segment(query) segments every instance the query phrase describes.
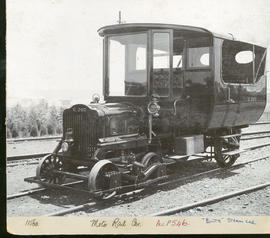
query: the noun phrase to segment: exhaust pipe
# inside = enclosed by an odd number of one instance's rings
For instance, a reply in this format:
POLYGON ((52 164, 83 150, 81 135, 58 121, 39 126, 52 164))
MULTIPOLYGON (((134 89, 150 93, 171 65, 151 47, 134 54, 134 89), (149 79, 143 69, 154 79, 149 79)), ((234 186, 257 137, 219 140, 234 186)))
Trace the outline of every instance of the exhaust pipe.
POLYGON ((148 179, 150 176, 151 175, 162 165, 160 164, 153 164, 152 166, 147 169, 147 170, 143 172, 144 178, 144 179, 148 179))

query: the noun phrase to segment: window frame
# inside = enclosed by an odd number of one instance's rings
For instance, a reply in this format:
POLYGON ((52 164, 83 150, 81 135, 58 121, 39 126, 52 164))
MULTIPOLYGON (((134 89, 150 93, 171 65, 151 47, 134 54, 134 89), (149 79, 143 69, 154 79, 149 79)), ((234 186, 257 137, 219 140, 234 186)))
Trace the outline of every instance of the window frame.
POLYGON ((186 70, 186 56, 187 52, 186 54, 187 48, 187 39, 183 37, 175 37, 173 33, 173 51, 174 49, 174 41, 175 39, 179 39, 183 41, 183 51, 181 57, 182 55, 182 67, 174 67, 173 62, 174 56, 178 56, 179 55, 174 55, 174 53, 172 50, 172 72, 174 69, 178 69, 183 71, 186 70))
POLYGON ((185 51, 186 59, 185 66, 185 70, 189 71, 196 70, 211 70, 213 66, 213 41, 211 37, 209 37, 209 46, 205 46, 209 48, 209 64, 208 66, 200 67, 190 67, 188 63, 189 61, 189 55, 188 51, 190 42, 192 39, 193 38, 187 38, 186 41, 185 51))
MULTIPOLYGON (((218 38, 222 40, 222 41, 220 49, 220 66, 220 76, 221 80, 224 85, 236 85, 234 86, 241 85, 245 85, 249 86, 253 85, 257 83, 259 79, 256 82, 256 72, 255 59, 256 61, 255 46, 260 47, 260 46, 253 44, 245 42, 240 41, 236 41, 227 39, 220 38, 218 38), (232 42, 239 42, 237 43, 247 44, 251 46, 252 48, 253 58, 254 56, 252 63, 252 83, 239 83, 225 82, 223 78, 223 62, 222 64, 223 56, 223 45, 225 41, 232 42)), ((265 56, 264 57, 265 51, 261 60, 265 60, 267 59, 263 59, 265 56)), ((241 52, 240 50, 238 53, 241 52)), ((236 53, 235 57, 237 55, 236 53)), ((239 64, 238 61, 237 63, 239 64)), ((266 52, 266 49, 265 50, 266 52)), ((261 68, 261 65, 260 66, 261 68)))
POLYGON ((153 29, 149 30, 150 37, 150 41, 149 43, 150 47, 149 64, 150 77, 149 78, 149 88, 150 88, 149 92, 151 96, 153 93, 153 62, 154 56, 153 47, 154 43, 153 41, 154 37, 153 37, 155 33, 168 33, 169 35, 169 66, 168 71, 169 69, 169 80, 168 95, 164 96, 159 95, 160 98, 165 99, 171 99, 173 95, 172 94, 172 89, 173 91, 172 84, 172 78, 173 50, 173 29, 153 29))
POLYGON ((146 31, 129 32, 118 34, 120 33, 110 34, 106 34, 108 35, 104 36, 103 51, 103 90, 104 99, 109 98, 145 98, 149 96, 149 47, 149 30, 144 30, 146 31), (146 94, 144 95, 126 95, 122 96, 116 95, 109 95, 109 86, 110 82, 109 77, 109 38, 115 36, 136 35, 138 34, 146 34, 146 82, 146 94))

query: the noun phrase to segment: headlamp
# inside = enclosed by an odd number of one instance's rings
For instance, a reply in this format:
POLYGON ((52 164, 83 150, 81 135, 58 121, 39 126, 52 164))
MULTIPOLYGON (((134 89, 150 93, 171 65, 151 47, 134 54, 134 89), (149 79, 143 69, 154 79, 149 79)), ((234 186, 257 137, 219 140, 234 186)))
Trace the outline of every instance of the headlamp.
POLYGON ((147 108, 149 113, 155 116, 158 116, 158 113, 160 109, 160 107, 157 103, 156 101, 151 101, 148 105, 148 106, 147 108))

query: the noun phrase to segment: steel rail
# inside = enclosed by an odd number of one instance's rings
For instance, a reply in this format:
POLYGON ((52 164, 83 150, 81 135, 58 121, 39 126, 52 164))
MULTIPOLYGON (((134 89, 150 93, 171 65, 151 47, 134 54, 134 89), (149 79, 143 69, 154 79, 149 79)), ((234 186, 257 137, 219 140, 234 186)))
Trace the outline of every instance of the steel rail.
POLYGON ((264 122, 257 122, 253 124, 250 125, 257 125, 266 124, 270 124, 270 121, 266 121, 264 122))
MULTIPOLYGON (((241 153, 248 152, 248 151, 264 147, 269 146, 270 146, 270 143, 264 143, 266 144, 255 145, 257 146, 252 146, 241 149, 237 151, 234 151, 240 154, 241 153)), ((223 153, 226 154, 230 154, 229 152, 225 152, 227 153, 223 153)), ((231 154, 233 154, 232 152, 231 154)), ((235 152, 234 154, 236 154, 235 152)))
POLYGON ((77 211, 84 209, 89 208, 92 206, 96 205, 96 202, 92 202, 88 203, 80 205, 70 208, 62 210, 55 212, 45 215, 44 215, 45 217, 52 216, 58 216, 63 215, 77 211))
POLYGON ((269 158, 270 158, 270 154, 269 156, 266 156, 252 160, 236 164, 235 164, 228 168, 217 168, 210 170, 199 173, 192 175, 184 177, 181 177, 172 181, 170 181, 158 184, 157 186, 160 187, 165 185, 169 185, 175 183, 182 182, 180 181, 192 179, 198 177, 212 173, 220 171, 226 171, 240 167, 244 165, 260 161, 261 160, 265 160, 269 158))
MULTIPOLYGON (((45 217, 52 216, 57 216, 64 215, 66 214, 75 212, 81 210, 89 208, 94 206, 98 204, 95 202, 91 202, 89 203, 88 203, 76 206, 71 208, 65 209, 55 212, 45 215, 44 215, 45 217)), ((145 189, 141 188, 143 189, 140 189, 125 193, 118 196, 117 197, 119 198, 129 196, 142 192, 145 189)))
POLYGON ((16 142, 31 141, 47 140, 61 139, 63 137, 61 136, 47 136, 45 137, 32 137, 20 138, 8 139, 6 140, 8 144, 9 143, 16 142))
POLYGON ((47 155, 50 154, 49 151, 48 153, 44 153, 30 154, 23 155, 9 156, 7 157, 7 161, 11 161, 22 160, 26 159, 39 158, 47 155))
POLYGON ((266 130, 268 131, 262 131, 250 132, 242 133, 242 136, 252 135, 263 134, 270 133, 270 130, 266 130))
MULTIPOLYGON (((181 181, 182 180, 186 180, 190 179, 207 174, 219 171, 225 171, 229 169, 239 167, 246 164, 255 162, 269 158, 270 158, 270 156, 265 156, 267 157, 264 157, 241 163, 234 165, 231 167, 227 169, 219 168, 207 171, 193 175, 180 178, 173 181, 169 181, 165 183, 157 184, 157 187, 161 187, 166 185, 176 183, 181 181)), ((88 203, 76 206, 76 207, 66 209, 52 213, 43 216, 58 216, 63 215, 81 210, 92 207, 97 204, 93 202, 90 203, 88 203)), ((141 188, 141 189, 134 190, 123 194, 117 195, 114 197, 120 198, 129 196, 140 193, 141 192, 145 190, 145 188, 141 188)))
MULTIPOLYGON (((32 194, 38 192, 46 190, 48 188, 43 187, 41 188, 35 188, 27 191, 14 194, 10 195, 7 195, 7 200, 8 200, 24 196, 32 194)), ((84 181, 74 181, 76 182, 72 182, 64 184, 62 185, 67 186, 83 183, 82 182, 84 181)))
POLYGON ((32 194, 38 192, 46 190, 46 188, 34 188, 36 189, 32 189, 27 191, 14 194, 10 195, 7 195, 7 200, 9 200, 15 198, 24 196, 32 194))
POLYGON ((260 136, 248 137, 244 138, 246 137, 242 138, 241 137, 241 141, 246 140, 250 140, 264 138, 270 137, 270 133, 269 135, 260 136))
POLYGON ((6 167, 12 167, 21 165, 25 165, 38 164, 39 163, 39 159, 38 161, 29 161, 19 162, 15 163, 15 162, 8 163, 7 162, 6 167))
POLYGON ((161 216, 165 215, 174 214, 181 211, 185 211, 194 208, 194 207, 203 206, 214 203, 231 198, 245 193, 248 193, 265 188, 269 186, 270 186, 270 182, 266 183, 250 187, 249 188, 235 191, 229 193, 203 200, 202 201, 189 204, 182 206, 180 206, 162 211, 148 215, 151 216, 161 216))

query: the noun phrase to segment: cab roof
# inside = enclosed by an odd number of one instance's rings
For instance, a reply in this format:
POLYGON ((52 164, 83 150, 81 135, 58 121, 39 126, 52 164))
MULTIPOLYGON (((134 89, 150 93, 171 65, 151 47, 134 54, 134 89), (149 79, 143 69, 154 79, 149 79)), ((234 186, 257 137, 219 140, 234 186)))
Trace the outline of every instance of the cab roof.
MULTIPOLYGON (((161 29, 165 30, 166 29, 179 30, 188 32, 205 34, 214 36, 215 35, 219 35, 216 37, 222 37, 218 34, 216 34, 204 28, 191 26, 183 25, 170 24, 152 23, 130 23, 128 24, 118 24, 105 26, 99 29, 98 30, 99 36, 103 36, 107 34, 117 34, 121 33, 130 32, 143 31, 151 29, 161 29)), ((227 36, 223 36, 224 38, 228 38, 227 36)))
MULTIPOLYGON (((99 35, 102 36, 109 34, 119 34, 129 32, 145 31, 151 29, 163 29, 161 30, 169 29, 183 31, 187 33, 188 34, 203 34, 214 37, 223 39, 239 41, 241 40, 239 40, 234 38, 232 34, 225 35, 218 33, 216 33, 207 29, 200 27, 191 26, 185 25, 170 24, 156 23, 130 23, 126 24, 118 24, 110 25, 102 27, 98 30, 99 35)), ((247 43, 256 45, 258 45, 251 42, 243 41, 241 41, 247 43)))

